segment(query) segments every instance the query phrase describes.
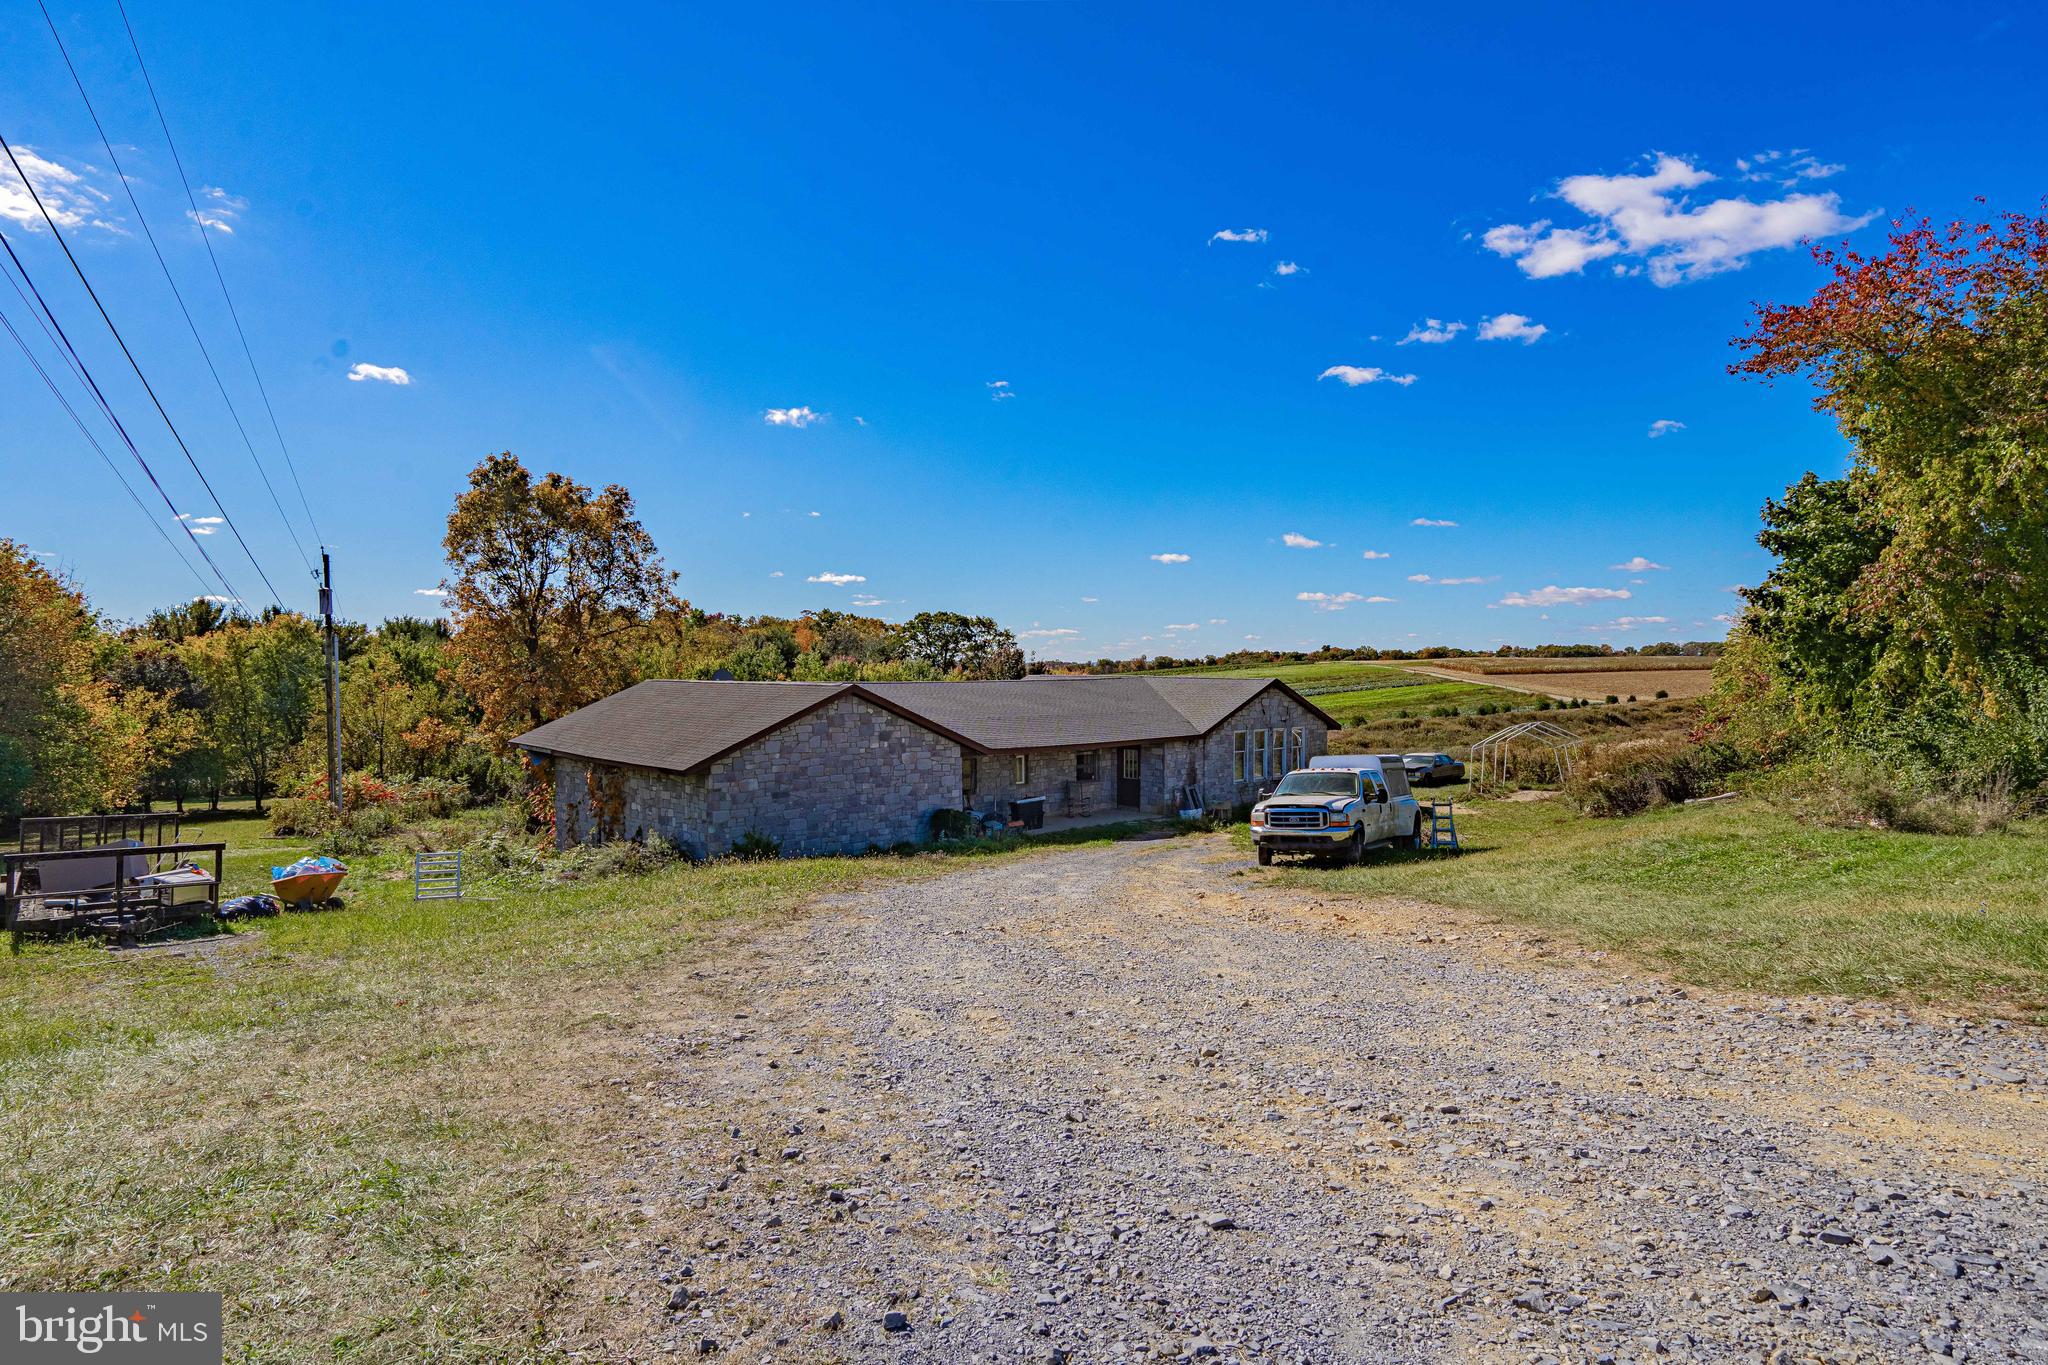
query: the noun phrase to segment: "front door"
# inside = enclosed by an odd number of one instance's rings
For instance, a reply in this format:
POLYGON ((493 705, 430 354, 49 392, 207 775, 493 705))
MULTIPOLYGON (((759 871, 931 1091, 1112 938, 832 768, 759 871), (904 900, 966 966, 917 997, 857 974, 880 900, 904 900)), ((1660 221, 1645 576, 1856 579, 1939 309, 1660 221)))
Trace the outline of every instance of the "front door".
POLYGON ((1125 747, 1118 750, 1118 763, 1116 787, 1116 804, 1121 807, 1136 808, 1140 807, 1140 775, 1141 749, 1137 747, 1125 747))

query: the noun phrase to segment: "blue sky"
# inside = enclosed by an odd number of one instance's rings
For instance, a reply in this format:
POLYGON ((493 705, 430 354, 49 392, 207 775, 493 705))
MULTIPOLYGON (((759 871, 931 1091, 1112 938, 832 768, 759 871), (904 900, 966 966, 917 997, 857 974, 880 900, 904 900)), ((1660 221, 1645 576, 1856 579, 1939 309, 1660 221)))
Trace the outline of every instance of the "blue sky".
MULTIPOLYGON (((1788 7, 1711 13, 1471 6, 1411 10, 1043 5, 764 8, 179 6, 136 0, 129 9, 339 578, 341 609, 358 619, 435 610, 443 518, 469 467, 499 448, 593 484, 624 482, 692 601, 714 610, 781 613, 854 604, 893 619, 927 607, 993 613, 1043 655, 1223 652, 1233 647, 1709 638, 1766 561, 1752 541, 1760 502, 1807 469, 1839 470, 1844 446, 1798 386, 1761 387, 1724 374, 1753 300, 1804 297, 1819 277, 1795 238, 1810 230, 1874 246, 1886 215, 2039 203, 2048 119, 2048 26, 2026 7, 1788 7)), ((304 571, 148 251, 40 13, 0 10, 0 134, 33 154, 80 259, 287 604, 311 607, 304 571)), ((118 616, 198 590, 20 357, 0 338, 0 531, 54 557, 118 616)), ((51 8, 300 538, 309 541, 111 0, 51 8)), ((17 186, 0 185, 0 222, 182 511, 213 513, 17 186)), ((205 540, 245 598, 268 598, 222 526, 205 540)), ((56 363, 10 289, 0 307, 56 363)), ((141 481, 73 385, 80 411, 141 481)))

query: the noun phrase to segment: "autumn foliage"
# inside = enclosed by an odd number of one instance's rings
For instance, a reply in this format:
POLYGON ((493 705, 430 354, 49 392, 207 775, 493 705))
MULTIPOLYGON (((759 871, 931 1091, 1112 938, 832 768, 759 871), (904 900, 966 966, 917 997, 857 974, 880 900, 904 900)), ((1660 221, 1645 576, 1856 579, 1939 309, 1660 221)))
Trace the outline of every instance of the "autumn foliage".
POLYGON ((1981 685, 1992 662, 2014 651, 2038 653, 2048 635, 2048 217, 2007 214, 1937 229, 1924 220, 1895 223, 1885 252, 1872 256, 1820 247, 1814 255, 1833 275, 1806 303, 1762 307, 1751 332, 1736 343, 1749 353, 1731 369, 1752 376, 1805 375, 1817 385, 1816 406, 1833 416, 1856 451, 1851 486, 1867 520, 1887 531, 1887 544, 1861 571, 1850 603, 1855 614, 1902 634, 1971 686, 1981 685))

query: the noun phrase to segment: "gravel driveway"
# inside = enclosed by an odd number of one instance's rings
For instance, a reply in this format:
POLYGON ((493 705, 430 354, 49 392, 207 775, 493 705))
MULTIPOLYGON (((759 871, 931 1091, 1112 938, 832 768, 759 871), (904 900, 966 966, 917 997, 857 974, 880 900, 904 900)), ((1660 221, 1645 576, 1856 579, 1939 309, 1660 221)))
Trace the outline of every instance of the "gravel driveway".
POLYGON ((1851 1360, 2048 1358, 2048 1052, 2032 1031, 1832 1002, 1744 999, 1686 990, 1427 906, 1285 892, 1213 836, 1050 853, 881 888, 744 939, 694 983, 702 1011, 654 1040, 662 1077, 634 1101, 645 1119, 618 1185, 596 1201, 648 1210, 619 1267, 654 1352, 756 1360, 1046 1361, 1851 1360))

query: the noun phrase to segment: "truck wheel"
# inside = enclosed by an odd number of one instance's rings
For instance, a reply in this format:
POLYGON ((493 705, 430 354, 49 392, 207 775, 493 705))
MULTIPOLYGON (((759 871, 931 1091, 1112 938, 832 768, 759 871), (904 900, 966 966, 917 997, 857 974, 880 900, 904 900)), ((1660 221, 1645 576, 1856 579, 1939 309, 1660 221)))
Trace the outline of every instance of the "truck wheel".
POLYGON ((1265 867, 1272 865, 1273 855, 1272 849, 1260 845, 1256 850, 1257 865, 1265 867))
POLYGON ((1430 847, 1430 834, 1428 828, 1428 816, 1419 813, 1411 837, 1412 848, 1420 850, 1430 847))
POLYGON ((1349 841, 1344 861, 1352 866, 1360 865, 1365 861, 1366 845, 1362 831, 1353 835, 1349 841))

